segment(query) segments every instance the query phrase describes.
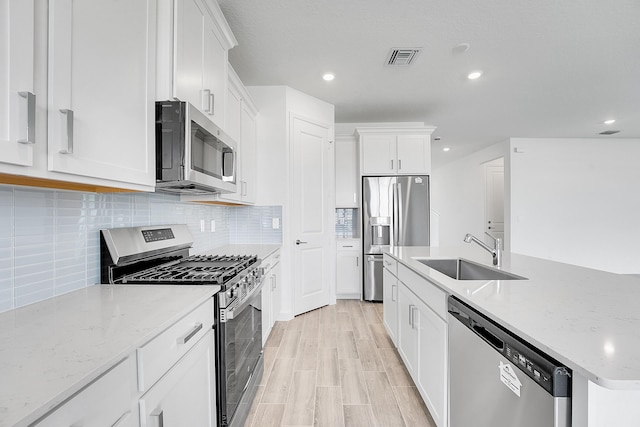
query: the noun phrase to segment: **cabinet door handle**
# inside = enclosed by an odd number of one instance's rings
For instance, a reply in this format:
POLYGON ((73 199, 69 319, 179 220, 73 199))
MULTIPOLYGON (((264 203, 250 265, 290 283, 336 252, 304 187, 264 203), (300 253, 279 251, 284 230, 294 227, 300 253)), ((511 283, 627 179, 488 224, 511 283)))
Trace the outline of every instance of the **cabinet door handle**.
POLYGON ((208 89, 203 89, 202 94, 202 110, 207 113, 211 114, 211 91, 208 89))
POLYGON ((176 340, 180 344, 185 344, 203 328, 203 324, 201 323, 197 323, 190 331, 181 337, 176 340))
POLYGON ((35 94, 31 92, 18 92, 19 96, 25 99, 24 103, 24 107, 21 107, 21 117, 24 117, 26 124, 24 138, 17 139, 19 143, 28 144, 35 144, 35 117, 36 109, 35 98, 35 94))
POLYGON ((271 289, 274 290, 276 289, 276 276, 274 275, 272 276, 271 277, 271 289))
POLYGON ((213 93, 210 93, 209 98, 209 113, 210 115, 214 115, 214 110, 215 105, 214 100, 215 100, 214 95, 213 93))
POLYGON ((359 267, 359 259, 360 258, 356 257, 356 267, 359 267))
POLYGON ((394 161, 392 160, 391 159, 390 164, 391 164, 390 169, 393 170, 394 169, 393 166, 394 161))
POLYGON ((131 411, 127 411, 110 427, 120 427, 124 426, 126 421, 130 418, 131 415, 131 411))
POLYGON ((413 304, 409 304, 409 327, 410 325, 412 330, 413 328, 413 304))
POLYGON ((59 111, 66 116, 66 128, 67 142, 67 146, 66 150, 59 150, 59 153, 64 154, 73 154, 74 144, 74 134, 73 130, 74 118, 74 114, 73 110, 69 109, 60 109, 59 111))
POLYGON ((151 417, 156 419, 157 421, 157 427, 164 427, 163 416, 163 410, 157 409, 151 413, 150 416, 151 417))
POLYGON ((393 284, 395 285, 392 285, 392 289, 391 296, 392 301, 397 301, 397 285, 393 284))
POLYGON ((242 181, 242 196, 246 196, 247 194, 247 183, 246 181, 242 181))
POLYGON ((398 170, 401 170, 402 168, 401 163, 401 159, 398 159, 398 170))

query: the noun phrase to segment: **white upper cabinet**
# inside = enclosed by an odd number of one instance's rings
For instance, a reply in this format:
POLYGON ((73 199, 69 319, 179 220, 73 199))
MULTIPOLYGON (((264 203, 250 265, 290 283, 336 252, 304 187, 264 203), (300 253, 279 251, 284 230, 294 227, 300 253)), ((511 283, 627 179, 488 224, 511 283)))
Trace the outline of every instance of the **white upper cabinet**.
POLYGON ((34 5, 34 0, 5 0, 0 3, 2 10, 0 17, 0 92, 0 162, 23 166, 33 166, 33 145, 35 141, 35 110, 34 57, 35 44, 34 28, 35 24, 34 5))
POLYGON ((335 155, 336 191, 336 207, 341 208, 348 208, 352 207, 357 208, 359 205, 359 187, 358 156, 357 140, 355 136, 336 136, 335 155))
POLYGON ((227 70, 228 50, 238 44, 217 3, 213 0, 186 0, 173 2, 167 1, 161 3, 158 18, 158 71, 157 100, 176 99, 189 102, 206 115, 219 127, 225 129, 225 99, 227 95, 227 70))
POLYGON ((156 0, 128 2, 109 0, 90 2, 63 0, 51 0, 49 4, 48 67, 48 164, 50 171, 152 186, 155 182, 155 107, 154 103, 155 71, 156 0))
POLYGON ((415 127, 411 128, 356 128, 359 137, 361 173, 363 175, 389 175, 430 174, 431 168, 431 151, 430 136, 435 128, 431 127, 415 127))

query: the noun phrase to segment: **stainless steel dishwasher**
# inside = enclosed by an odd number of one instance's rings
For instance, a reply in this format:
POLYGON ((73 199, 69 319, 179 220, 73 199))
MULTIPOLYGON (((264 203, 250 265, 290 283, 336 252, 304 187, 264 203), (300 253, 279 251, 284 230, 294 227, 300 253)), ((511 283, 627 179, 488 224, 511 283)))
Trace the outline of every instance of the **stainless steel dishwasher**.
POLYGON ((571 423, 571 371, 544 353, 536 349, 464 303, 454 297, 449 297, 448 304, 449 317, 450 427, 569 427, 571 423))

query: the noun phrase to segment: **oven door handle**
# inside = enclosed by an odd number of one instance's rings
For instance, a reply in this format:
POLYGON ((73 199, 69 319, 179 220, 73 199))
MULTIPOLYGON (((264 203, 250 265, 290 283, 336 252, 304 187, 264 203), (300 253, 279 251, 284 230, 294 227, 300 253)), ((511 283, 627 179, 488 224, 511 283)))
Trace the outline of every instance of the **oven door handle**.
POLYGON ((264 285, 264 280, 261 280, 258 286, 252 290, 250 296, 246 298, 244 302, 238 306, 230 310, 226 309, 223 310, 224 314, 223 318, 227 321, 232 320, 243 311, 248 307, 251 300, 255 295, 261 291, 264 285))

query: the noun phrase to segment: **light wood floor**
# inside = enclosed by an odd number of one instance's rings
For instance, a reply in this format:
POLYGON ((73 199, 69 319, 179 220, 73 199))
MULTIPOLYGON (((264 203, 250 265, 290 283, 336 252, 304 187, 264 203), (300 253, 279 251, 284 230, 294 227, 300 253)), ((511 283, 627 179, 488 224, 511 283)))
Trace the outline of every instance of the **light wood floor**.
POLYGON ((265 372, 245 427, 287 426, 370 427, 414 426, 431 427, 435 425, 384 328, 382 321, 382 304, 370 303, 353 300, 339 300, 337 305, 329 306, 295 317, 292 321, 276 323, 265 346, 265 372))

